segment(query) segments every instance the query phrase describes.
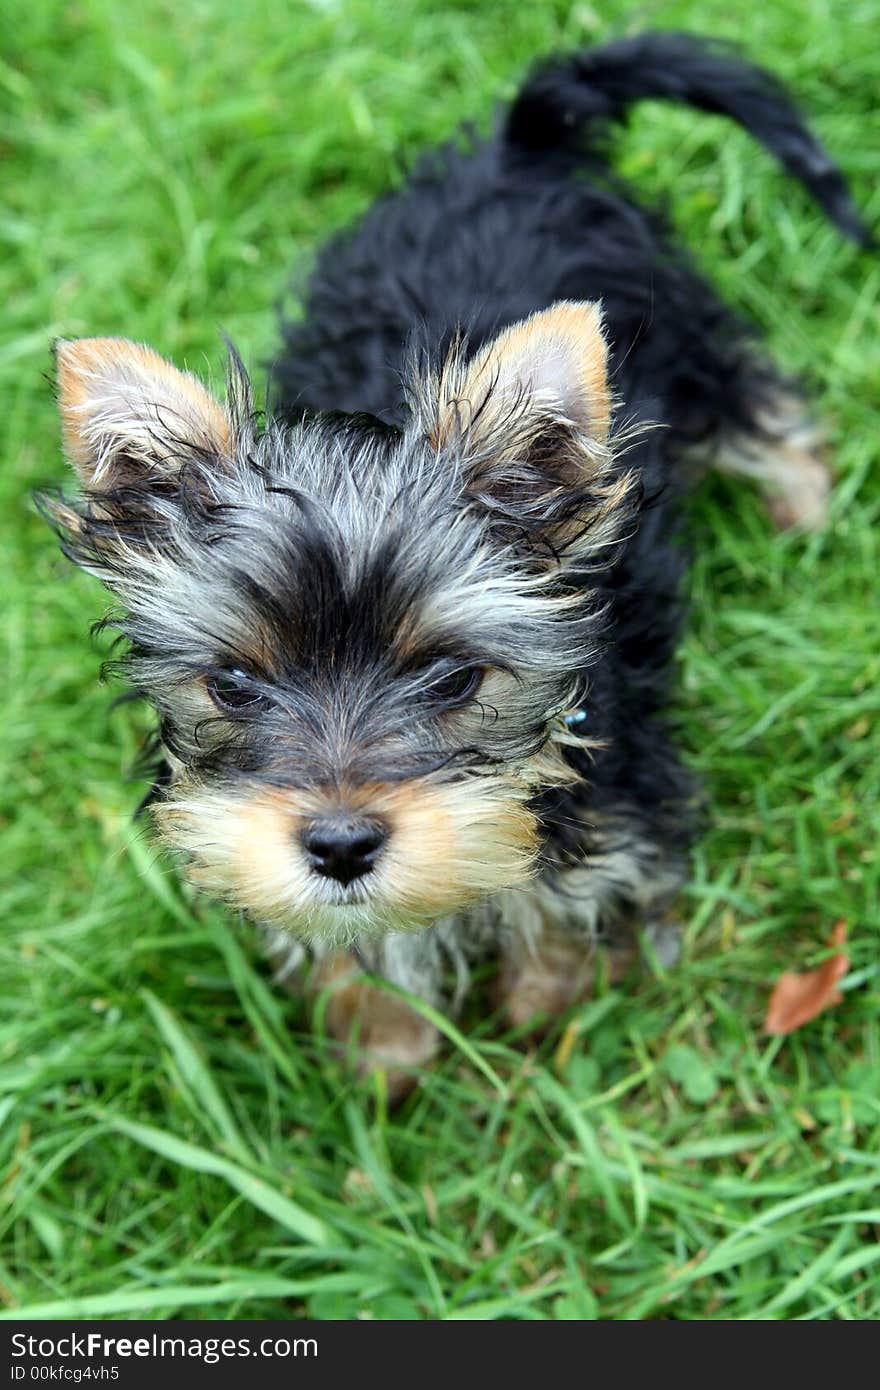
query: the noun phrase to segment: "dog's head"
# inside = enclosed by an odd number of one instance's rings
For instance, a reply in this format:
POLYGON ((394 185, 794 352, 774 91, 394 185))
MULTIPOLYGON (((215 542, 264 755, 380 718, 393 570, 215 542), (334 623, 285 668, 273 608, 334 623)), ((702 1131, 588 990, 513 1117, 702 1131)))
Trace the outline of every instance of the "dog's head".
POLYGON ((471 358, 458 346, 438 369, 413 367, 407 386, 409 424, 398 432, 363 417, 307 418, 294 425, 256 422, 245 372, 232 358, 226 404, 148 349, 118 338, 61 342, 57 360, 64 441, 84 489, 79 500, 46 503, 72 558, 100 577, 121 603, 130 679, 157 710, 173 776, 156 814, 165 841, 184 854, 192 878, 257 918, 310 938, 349 939, 372 929, 417 927, 529 876, 540 836, 530 802, 538 789, 566 777, 562 719, 595 652, 601 617, 584 575, 607 560, 631 509, 633 478, 615 464, 608 442, 610 411, 600 319, 596 306, 564 303, 509 329, 471 358))

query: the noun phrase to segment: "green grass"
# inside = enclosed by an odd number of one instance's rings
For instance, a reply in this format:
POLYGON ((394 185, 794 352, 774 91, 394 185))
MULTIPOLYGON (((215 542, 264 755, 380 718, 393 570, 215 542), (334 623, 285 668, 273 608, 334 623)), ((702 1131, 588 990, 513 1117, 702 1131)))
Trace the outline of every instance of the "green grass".
MULTIPOLYGON (((400 160, 508 95, 535 54, 655 22, 740 37, 746 11, 718 0, 658 4, 380 3, 78 0, 1 4, 0 129, 5 191, 0 215, 2 615, 8 656, 0 754, 0 1303, 10 1315, 376 1318, 877 1318, 880 1314, 880 1000, 877 824, 880 639, 877 464, 880 262, 844 243, 747 137, 716 120, 649 106, 620 145, 622 166, 644 186, 671 191, 678 226, 732 301, 764 324, 779 359, 810 376, 839 474, 829 528, 809 541, 775 537, 747 487, 713 481, 695 504, 694 612, 682 656, 681 702, 689 755, 708 785, 712 815, 683 903, 687 947, 682 967, 625 983, 582 1009, 569 1063, 553 1066, 560 1031, 535 1051, 472 1009, 464 1036, 397 1115, 348 1080, 292 1002, 273 989, 250 930, 188 893, 129 824, 140 790, 125 779, 147 720, 97 685, 98 653, 85 634, 105 603, 97 586, 65 565, 29 502, 32 487, 61 476, 48 347, 56 334, 129 334, 196 368, 220 366, 222 325, 257 371, 274 349, 274 298, 324 233, 348 219, 397 176, 400 160), (836 918, 850 922, 853 965, 842 1004, 785 1041, 760 1034, 768 990, 782 968, 814 964, 836 918)), ((748 10, 748 44, 795 86, 875 224, 880 220, 880 122, 874 0, 779 0, 748 10)))

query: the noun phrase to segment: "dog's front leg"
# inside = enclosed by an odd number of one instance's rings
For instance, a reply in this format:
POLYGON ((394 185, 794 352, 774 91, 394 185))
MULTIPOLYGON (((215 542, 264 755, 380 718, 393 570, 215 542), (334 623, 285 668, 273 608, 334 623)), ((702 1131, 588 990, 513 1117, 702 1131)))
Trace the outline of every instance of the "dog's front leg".
POLYGON ((351 951, 335 951, 313 962, 306 989, 322 1014, 327 1031, 338 1043, 360 1076, 380 1070, 385 1072, 389 1102, 396 1105, 417 1085, 419 1069, 430 1063, 436 1053, 439 1037, 437 1029, 393 990, 365 975, 363 965, 351 951))
POLYGON ((501 966, 498 993, 510 1023, 517 1028, 533 1021, 540 1027, 592 995, 598 971, 612 983, 619 981, 640 958, 640 932, 650 941, 652 951, 665 966, 673 963, 679 952, 680 929, 667 912, 684 875, 681 862, 632 826, 625 828, 621 821, 613 834, 594 834, 595 841, 583 864, 550 873, 519 894, 507 915, 509 927, 500 937, 501 966))

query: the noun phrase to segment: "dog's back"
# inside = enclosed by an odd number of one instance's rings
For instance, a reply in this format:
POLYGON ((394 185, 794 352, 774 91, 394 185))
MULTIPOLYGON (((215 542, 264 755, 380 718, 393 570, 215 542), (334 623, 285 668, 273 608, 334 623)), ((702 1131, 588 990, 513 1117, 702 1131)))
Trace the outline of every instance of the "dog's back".
POLYGON ((402 419, 400 378, 408 344, 414 340, 439 357, 453 334, 464 330, 474 351, 509 324, 560 299, 601 300, 612 353, 612 377, 627 420, 660 420, 677 440, 702 440, 720 429, 753 428, 766 386, 752 379, 743 391, 736 382, 750 360, 750 330, 726 307, 673 242, 662 214, 642 204, 606 165, 610 130, 644 96, 674 100, 733 117, 773 152, 848 236, 868 241, 840 174, 774 78, 723 45, 683 34, 657 32, 547 62, 537 68, 487 142, 457 141, 423 159, 404 186, 372 207, 360 223, 324 246, 306 292, 304 319, 284 327, 284 349, 272 372, 279 406, 294 417, 304 409, 364 411, 395 422, 402 419))

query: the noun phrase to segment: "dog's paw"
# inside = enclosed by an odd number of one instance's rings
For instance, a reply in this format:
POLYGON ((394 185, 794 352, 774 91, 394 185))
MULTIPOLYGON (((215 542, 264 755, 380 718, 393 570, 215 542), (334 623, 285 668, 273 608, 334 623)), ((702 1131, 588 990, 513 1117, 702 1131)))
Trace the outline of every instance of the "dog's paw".
POLYGON ((349 952, 338 952, 317 962, 309 982, 309 993, 319 997, 326 990, 325 1026, 346 1061, 350 1062, 360 1077, 380 1070, 385 1073, 388 1100, 391 1105, 399 1104, 418 1082, 420 1070, 433 1060, 439 1044, 439 1031, 402 998, 365 978, 357 961, 349 952))
POLYGON ((679 962, 682 953, 684 927, 676 918, 667 917, 659 921, 647 923, 644 933, 651 950, 659 965, 665 968, 673 967, 679 962))
POLYGON ((773 476, 773 488, 767 490, 767 507, 772 520, 779 530, 797 529, 804 531, 820 530, 827 521, 831 479, 830 470, 822 459, 814 455, 787 450, 785 456, 780 455, 773 476))
POLYGON ((540 939, 529 948, 524 947, 503 958, 497 988, 498 999, 510 1024, 518 1028, 533 1022, 539 1029, 592 995, 597 973, 603 971, 610 982, 617 982, 629 971, 638 955, 634 940, 628 933, 612 943, 597 946, 575 935, 556 930, 545 930, 540 939))

